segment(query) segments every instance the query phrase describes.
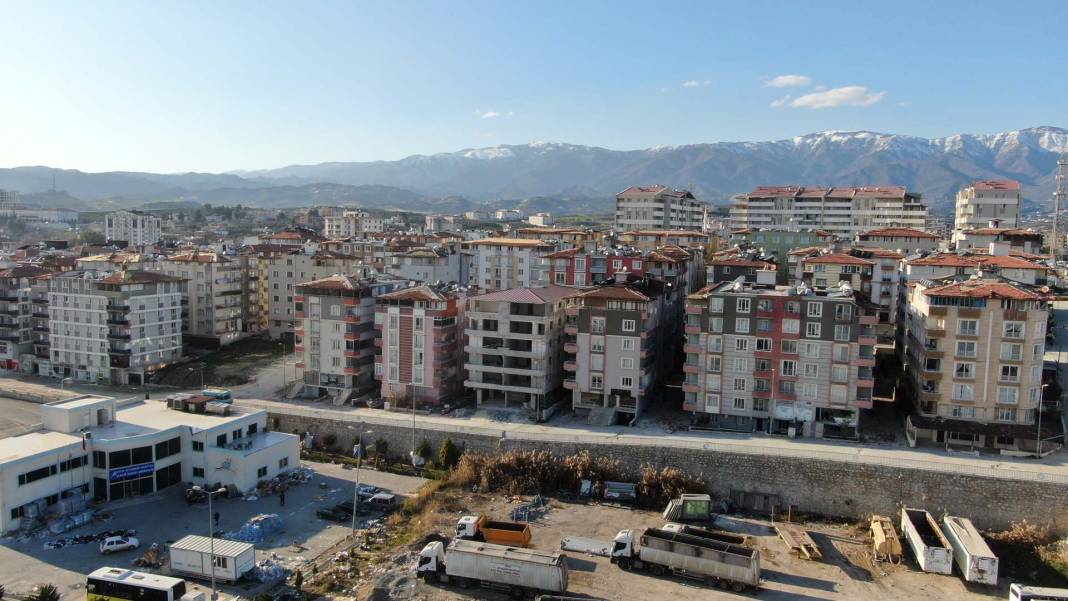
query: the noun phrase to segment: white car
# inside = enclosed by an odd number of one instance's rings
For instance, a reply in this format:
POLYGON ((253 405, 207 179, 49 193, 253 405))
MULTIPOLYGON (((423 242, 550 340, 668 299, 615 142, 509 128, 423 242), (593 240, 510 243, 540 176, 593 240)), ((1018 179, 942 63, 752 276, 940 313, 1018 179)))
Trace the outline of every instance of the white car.
POLYGON ((102 554, 108 554, 129 549, 135 549, 139 547, 139 540, 133 537, 117 536, 105 538, 100 544, 99 549, 102 554))

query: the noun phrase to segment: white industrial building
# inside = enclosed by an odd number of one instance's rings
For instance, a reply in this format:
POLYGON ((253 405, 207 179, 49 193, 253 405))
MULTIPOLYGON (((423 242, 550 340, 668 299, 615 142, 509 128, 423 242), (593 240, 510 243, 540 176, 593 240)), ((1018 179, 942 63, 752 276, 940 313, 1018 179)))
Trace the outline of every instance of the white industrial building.
POLYGON ((233 486, 242 491, 253 489, 258 482, 300 465, 298 436, 268 430, 267 412, 207 401, 202 397, 176 403, 177 409, 161 401, 122 402, 110 397, 84 396, 40 406, 42 430, 0 440, 0 531, 6 532, 52 519, 61 518, 84 506, 86 500, 105 502, 154 493, 180 483, 233 486))

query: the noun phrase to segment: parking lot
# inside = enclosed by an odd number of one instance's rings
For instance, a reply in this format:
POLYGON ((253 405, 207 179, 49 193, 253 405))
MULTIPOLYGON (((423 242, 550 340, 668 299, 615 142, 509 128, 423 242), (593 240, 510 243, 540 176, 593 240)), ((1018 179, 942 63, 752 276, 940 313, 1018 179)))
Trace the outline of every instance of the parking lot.
MULTIPOLYGON (((8 594, 24 594, 37 584, 51 582, 59 588, 64 599, 84 598, 85 575, 102 566, 126 567, 154 542, 163 546, 189 534, 207 534, 209 515, 207 504, 188 505, 183 498, 183 486, 175 486, 159 494, 107 505, 101 510, 111 514, 111 518, 59 535, 46 534, 35 537, 4 538, 0 547, 0 583, 4 584, 8 594), (107 557, 100 555, 97 543, 79 544, 51 550, 44 549, 46 541, 121 529, 135 529, 142 550, 121 552, 107 557)), ((235 531, 253 515, 276 512, 283 520, 284 529, 257 546, 257 561, 275 555, 292 565, 311 559, 332 547, 350 533, 350 525, 332 523, 316 518, 315 509, 352 499, 355 471, 330 464, 304 463, 315 471, 312 480, 288 490, 283 508, 277 495, 267 496, 254 501, 238 499, 216 499, 212 508, 220 514, 219 531, 235 531)), ((360 473, 360 481, 401 494, 410 494, 422 484, 423 479, 365 470, 360 473)), ((257 587, 250 585, 220 587, 224 595, 251 596, 257 587)), ((190 582, 194 588, 209 589, 206 582, 190 582)))

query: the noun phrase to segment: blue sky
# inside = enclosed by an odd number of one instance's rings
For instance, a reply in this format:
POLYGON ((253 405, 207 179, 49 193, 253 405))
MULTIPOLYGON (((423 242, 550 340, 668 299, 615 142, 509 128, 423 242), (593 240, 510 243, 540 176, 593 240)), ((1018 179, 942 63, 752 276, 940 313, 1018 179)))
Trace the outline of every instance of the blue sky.
POLYGON ((0 166, 46 165, 87 170, 217 171, 276 167, 296 163, 388 159, 475 147, 548 140, 626 149, 702 142, 776 139, 827 129, 863 129, 926 136, 966 132, 990 133, 1037 125, 1068 125, 1068 49, 1063 32, 1068 19, 1068 2, 680 2, 299 2, 33 2, 0 0, 0 166))

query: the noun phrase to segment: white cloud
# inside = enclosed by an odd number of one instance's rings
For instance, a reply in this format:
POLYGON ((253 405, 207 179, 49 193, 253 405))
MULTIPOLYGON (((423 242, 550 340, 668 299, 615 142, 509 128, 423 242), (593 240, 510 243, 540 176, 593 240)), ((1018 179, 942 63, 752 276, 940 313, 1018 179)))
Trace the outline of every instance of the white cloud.
POLYGON ((496 118, 500 116, 500 113, 496 111, 486 111, 481 114, 481 118, 486 119, 496 118))
POLYGON ((812 84, 812 78, 808 76, 795 74, 786 74, 777 76, 769 80, 766 80, 764 85, 768 87, 777 87, 775 88, 798 86, 807 86, 812 84))
POLYGON ((707 80, 688 80, 681 83, 682 87, 687 88, 705 87, 711 84, 711 81, 707 80))
POLYGON ((876 92, 868 90, 866 86, 846 86, 807 94, 794 98, 787 96, 771 103, 771 107, 779 107, 788 106, 796 108, 820 109, 844 106, 871 106, 881 101, 885 96, 887 92, 876 92))

